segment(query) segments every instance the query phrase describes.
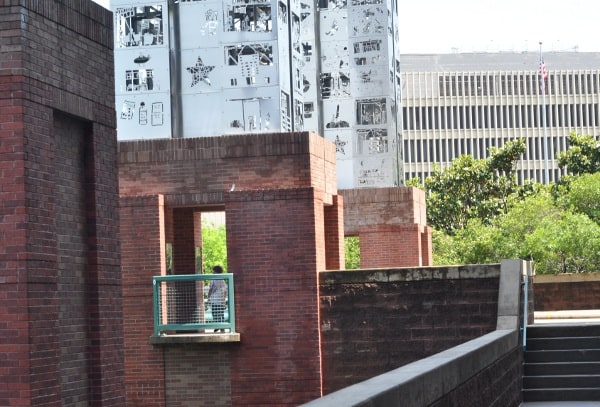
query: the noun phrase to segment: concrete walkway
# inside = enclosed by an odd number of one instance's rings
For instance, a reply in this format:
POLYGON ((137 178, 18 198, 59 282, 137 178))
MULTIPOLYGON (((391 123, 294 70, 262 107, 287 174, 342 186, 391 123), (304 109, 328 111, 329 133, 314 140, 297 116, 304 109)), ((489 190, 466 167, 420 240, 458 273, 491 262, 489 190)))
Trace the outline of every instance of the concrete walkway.
POLYGON ((541 312, 537 310, 534 314, 534 324, 546 324, 569 323, 596 323, 600 322, 600 310, 596 309, 590 310, 575 310, 553 311, 541 312))

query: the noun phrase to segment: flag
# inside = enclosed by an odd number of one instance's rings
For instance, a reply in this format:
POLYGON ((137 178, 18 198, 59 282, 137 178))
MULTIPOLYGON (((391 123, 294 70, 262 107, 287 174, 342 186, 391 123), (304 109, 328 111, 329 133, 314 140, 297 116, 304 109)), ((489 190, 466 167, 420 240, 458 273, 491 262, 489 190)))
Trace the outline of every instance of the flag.
POLYGON ((546 65, 545 65, 543 57, 541 57, 540 60, 539 72, 540 78, 540 92, 542 93, 546 93, 545 84, 545 82, 548 77, 548 71, 546 65))

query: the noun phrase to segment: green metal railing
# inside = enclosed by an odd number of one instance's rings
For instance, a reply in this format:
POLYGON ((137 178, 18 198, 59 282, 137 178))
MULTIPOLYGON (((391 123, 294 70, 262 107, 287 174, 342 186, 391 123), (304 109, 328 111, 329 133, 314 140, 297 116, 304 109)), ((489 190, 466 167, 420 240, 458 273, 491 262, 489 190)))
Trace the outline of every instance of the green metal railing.
POLYGON ((213 332, 217 330, 235 332, 235 311, 233 274, 224 273, 222 274, 201 274, 158 276, 153 277, 154 334, 158 336, 173 333, 183 333, 187 331, 201 332, 213 332), (227 298, 224 305, 212 304, 208 297, 209 286, 212 280, 223 280, 227 287, 227 298))

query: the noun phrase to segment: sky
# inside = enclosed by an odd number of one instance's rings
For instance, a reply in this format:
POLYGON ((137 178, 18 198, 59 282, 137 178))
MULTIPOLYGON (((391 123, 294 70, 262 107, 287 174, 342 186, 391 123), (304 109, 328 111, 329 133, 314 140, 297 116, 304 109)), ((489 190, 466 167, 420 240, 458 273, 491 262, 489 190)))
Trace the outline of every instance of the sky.
MULTIPOLYGON (((543 52, 554 51, 563 51, 600 52, 600 29, 598 22, 600 11, 600 1, 595 0, 403 0, 399 0, 399 33, 401 53, 422 54, 464 52, 498 52, 505 51, 518 52, 531 51, 540 52, 540 41, 543 52)), ((108 8, 109 0, 92 0, 108 8)))

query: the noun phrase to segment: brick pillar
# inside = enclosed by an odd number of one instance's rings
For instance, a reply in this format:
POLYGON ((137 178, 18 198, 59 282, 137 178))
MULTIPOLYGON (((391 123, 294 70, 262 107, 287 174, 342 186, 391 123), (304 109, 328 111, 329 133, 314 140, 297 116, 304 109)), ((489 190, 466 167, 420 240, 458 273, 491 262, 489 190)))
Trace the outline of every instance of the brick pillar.
POLYGON ((433 266, 432 245, 432 228, 428 226, 424 226, 421 237, 421 250, 422 266, 433 266))
POLYGON ((153 407, 164 406, 165 397, 163 351, 150 345, 148 339, 153 333, 153 317, 152 276, 166 274, 164 208, 163 195, 143 196, 121 197, 121 223, 123 288, 124 342, 126 389, 126 404, 130 406, 143 406, 153 407))
POLYGON ((432 261, 431 244, 431 230, 426 225, 426 214, 425 195, 422 190, 412 187, 391 187, 389 188, 368 188, 340 191, 344 199, 344 219, 345 233, 349 236, 360 236, 361 268, 397 267, 430 265, 432 261), (400 233, 394 237, 395 232, 400 233))
POLYGON ((343 216, 344 212, 342 196, 337 195, 333 197, 333 204, 329 206, 325 206, 325 229, 326 269, 331 270, 339 270, 345 268, 345 250, 344 241, 343 216))
POLYGON ((234 275, 237 329, 240 333, 243 346, 232 348, 231 372, 232 406, 262 406, 266 405, 295 406, 319 397, 322 389, 320 350, 317 267, 326 263, 316 254, 325 247, 324 236, 316 234, 315 219, 323 216, 323 203, 316 199, 313 188, 300 189, 245 191, 237 191, 226 194, 228 261, 229 269, 234 275))
POLYGON ((409 267, 410 266, 422 266, 421 257, 421 251, 422 247, 421 240, 421 229, 420 225, 414 224, 402 224, 398 225, 376 225, 361 227, 360 232, 361 264, 361 268, 409 267))
POLYGON ((206 271, 202 269, 202 212, 198 211, 194 211, 194 246, 195 246, 194 250, 195 252, 199 249, 200 254, 199 258, 195 258, 195 270, 200 273, 204 273, 206 271))

